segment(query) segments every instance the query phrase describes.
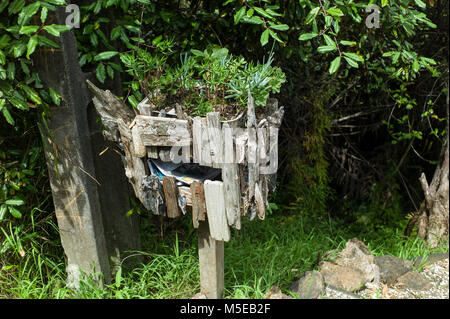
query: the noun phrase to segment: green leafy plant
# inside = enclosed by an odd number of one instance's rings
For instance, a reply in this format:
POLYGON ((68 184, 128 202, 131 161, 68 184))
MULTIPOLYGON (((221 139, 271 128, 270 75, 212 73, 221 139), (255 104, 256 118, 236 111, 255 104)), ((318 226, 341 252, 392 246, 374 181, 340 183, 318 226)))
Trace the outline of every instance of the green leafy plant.
POLYGON ((256 106, 265 106, 269 93, 278 93, 282 84, 286 81, 286 77, 280 68, 272 66, 273 60, 272 56, 265 62, 255 64, 247 61, 242 57, 236 57, 228 53, 226 48, 211 47, 201 51, 193 49, 190 53, 182 54, 180 59, 181 63, 176 65, 168 65, 167 58, 171 51, 171 43, 169 39, 157 43, 156 48, 152 52, 142 49, 128 53, 121 54, 120 58, 127 71, 134 79, 131 83, 134 95, 127 98, 133 105, 144 96, 148 97, 153 104, 159 108, 163 107, 172 102, 182 103, 191 114, 202 115, 211 110, 222 111, 223 115, 234 115, 239 111, 246 107, 248 91, 254 96, 256 106))

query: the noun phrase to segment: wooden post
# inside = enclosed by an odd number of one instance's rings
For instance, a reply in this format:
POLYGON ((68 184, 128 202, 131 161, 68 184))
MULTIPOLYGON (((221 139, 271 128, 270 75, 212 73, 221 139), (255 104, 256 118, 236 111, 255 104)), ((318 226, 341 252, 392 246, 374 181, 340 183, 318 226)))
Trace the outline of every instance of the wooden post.
POLYGON ((199 257, 200 279, 201 292, 209 299, 221 299, 224 287, 224 242, 215 240, 210 235, 208 221, 199 221, 198 234, 198 249, 199 257))

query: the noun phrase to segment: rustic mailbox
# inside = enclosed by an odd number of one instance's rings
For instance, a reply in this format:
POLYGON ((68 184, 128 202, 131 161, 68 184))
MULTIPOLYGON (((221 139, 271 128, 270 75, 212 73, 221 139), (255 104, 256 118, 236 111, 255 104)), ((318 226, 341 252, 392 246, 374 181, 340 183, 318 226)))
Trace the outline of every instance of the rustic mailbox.
POLYGON ((283 115, 283 108, 278 106, 277 100, 268 98, 267 107, 255 109, 253 99, 249 92, 248 109, 229 121, 222 121, 218 112, 207 113, 205 117, 190 118, 178 104, 169 112, 155 111, 146 99, 139 104, 136 114, 109 91, 100 90, 88 81, 88 85, 94 95, 94 105, 101 118, 106 138, 119 144, 124 154, 125 173, 134 190, 136 196, 146 208, 156 214, 176 218, 191 213, 193 226, 199 229, 199 249, 201 284, 202 290, 208 297, 220 298, 223 287, 223 242, 230 239, 230 227, 241 228, 241 218, 248 213, 250 220, 255 218, 264 219, 268 207, 267 196, 274 189, 278 159, 277 155, 278 139, 278 131, 283 115), (168 170, 164 163, 171 163, 170 167, 175 170, 168 170), (176 171, 177 167, 181 169, 181 173, 176 171))

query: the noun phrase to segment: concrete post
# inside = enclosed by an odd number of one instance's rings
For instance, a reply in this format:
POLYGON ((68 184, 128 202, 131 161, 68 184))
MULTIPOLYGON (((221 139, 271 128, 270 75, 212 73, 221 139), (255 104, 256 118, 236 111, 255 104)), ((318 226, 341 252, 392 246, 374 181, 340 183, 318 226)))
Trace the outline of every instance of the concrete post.
MULTIPOLYGON (((67 259, 67 268, 69 285, 77 287, 81 272, 92 275, 101 271, 104 282, 109 283, 111 278, 110 256, 118 256, 125 249, 139 249, 139 237, 135 215, 130 218, 125 216, 129 208, 128 187, 120 160, 120 156, 108 155, 101 159, 97 159, 98 154, 93 153, 93 139, 95 151, 99 149, 101 142, 98 138, 98 127, 94 126, 96 115, 91 112, 91 120, 88 116, 88 106, 91 100, 90 94, 86 86, 85 76, 79 65, 76 39, 72 31, 63 33, 59 39, 53 39, 61 45, 59 49, 40 47, 33 56, 34 66, 45 86, 54 88, 62 97, 61 105, 50 109, 51 116, 47 122, 48 130, 42 121, 40 127, 43 134, 43 139, 54 203, 62 243, 67 259)), ((66 14, 64 8, 60 8, 53 14, 48 16, 48 23, 65 24, 66 14)))

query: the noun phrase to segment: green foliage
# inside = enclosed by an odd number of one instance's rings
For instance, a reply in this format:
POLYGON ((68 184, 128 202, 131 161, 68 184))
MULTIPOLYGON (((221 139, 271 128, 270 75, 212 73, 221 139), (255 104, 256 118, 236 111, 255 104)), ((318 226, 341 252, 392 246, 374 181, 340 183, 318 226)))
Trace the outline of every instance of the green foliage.
POLYGON ((236 57, 230 54, 226 48, 208 48, 203 51, 192 49, 191 54, 187 53, 180 55, 181 64, 175 65, 169 65, 167 60, 172 50, 173 44, 171 40, 161 40, 156 43, 156 48, 153 53, 142 49, 125 54, 121 54, 120 58, 128 73, 135 79, 131 84, 135 98, 140 101, 145 94, 153 104, 160 107, 175 101, 184 104, 189 112, 195 115, 204 116, 206 112, 213 110, 219 110, 233 104, 238 111, 246 107, 248 91, 252 93, 256 106, 265 106, 270 93, 278 93, 282 84, 286 81, 285 75, 279 67, 272 67, 273 60, 272 56, 263 64, 248 62, 242 57, 236 57))
POLYGON ((303 146, 306 152, 302 158, 292 158, 290 165, 291 174, 292 178, 286 188, 289 202, 287 209, 300 212, 302 214, 312 214, 315 216, 324 216, 328 208, 327 202, 333 198, 333 192, 329 184, 330 181, 327 169, 329 164, 325 156, 325 146, 327 142, 325 137, 330 127, 330 120, 325 111, 322 102, 322 98, 330 94, 330 92, 322 92, 313 98, 314 106, 311 111, 310 125, 303 142, 303 146))
MULTIPOLYGON (((33 71, 31 57, 38 47, 59 48, 58 44, 49 38, 49 35, 56 36, 69 29, 67 26, 51 24, 45 25, 46 16, 48 11, 55 11, 59 5, 64 5, 66 1, 52 1, 48 0, 36 1, 28 4, 23 0, 0 0, 0 7, 0 111, 8 124, 15 125, 15 118, 31 108, 39 108, 46 111, 53 102, 46 88, 44 88, 37 73, 33 71)), ((53 91, 53 95, 58 94, 53 91)))

